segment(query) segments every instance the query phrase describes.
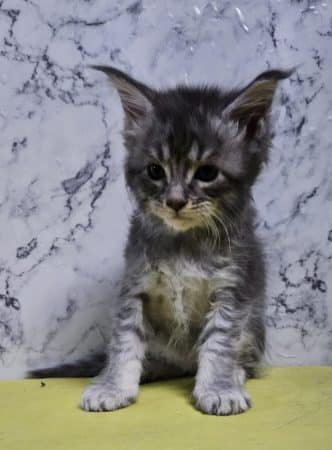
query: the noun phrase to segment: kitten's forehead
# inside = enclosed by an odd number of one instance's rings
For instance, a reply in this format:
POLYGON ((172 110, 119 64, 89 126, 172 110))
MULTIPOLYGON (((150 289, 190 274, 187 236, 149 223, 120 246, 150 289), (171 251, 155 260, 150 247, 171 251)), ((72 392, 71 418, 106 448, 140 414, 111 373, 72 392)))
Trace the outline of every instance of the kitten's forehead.
POLYGON ((160 145, 156 146, 152 146, 150 149, 150 154, 152 158, 158 161, 168 164, 172 162, 175 163, 187 162, 190 166, 206 160, 216 155, 217 151, 216 147, 205 145, 202 143, 198 142, 198 140, 194 139, 190 146, 174 149, 168 142, 164 142, 160 145))
POLYGON ((195 139, 192 143, 192 144, 190 147, 187 155, 188 159, 194 160, 194 161, 198 160, 198 159, 200 155, 200 150, 198 142, 195 139))
POLYGON ((243 163, 242 147, 245 145, 244 130, 240 129, 237 124, 213 112, 207 112, 204 116, 196 114, 192 110, 191 114, 171 120, 158 123, 154 131, 154 139, 148 147, 148 156, 163 166, 169 179, 179 176, 189 178, 199 166, 204 164, 217 166, 234 177, 242 176, 244 168, 243 163))
POLYGON ((220 119, 208 114, 202 115, 198 104, 197 110, 192 109, 189 114, 184 114, 181 116, 163 117, 163 120, 158 120, 155 124, 153 133, 154 137, 150 152, 152 157, 160 161, 176 160, 180 161, 187 160, 195 162, 203 160, 220 150, 223 140, 222 134, 220 131, 220 119))

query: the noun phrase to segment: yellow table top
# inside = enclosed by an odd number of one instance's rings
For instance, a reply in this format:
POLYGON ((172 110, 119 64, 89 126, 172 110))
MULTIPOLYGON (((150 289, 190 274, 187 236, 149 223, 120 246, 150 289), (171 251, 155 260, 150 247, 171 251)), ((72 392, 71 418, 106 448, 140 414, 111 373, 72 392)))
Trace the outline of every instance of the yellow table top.
POLYGON ((141 387, 139 399, 135 405, 115 412, 101 413, 89 413, 79 410, 78 403, 81 393, 89 381, 82 379, 54 379, 44 380, 45 386, 38 380, 0 381, 0 450, 123 450, 298 450, 332 450, 332 367, 299 367, 295 368, 271 369, 263 379, 249 381, 247 387, 253 399, 254 407, 248 412, 237 416, 221 417, 204 415, 193 408, 188 399, 194 382, 190 379, 186 379, 152 384, 141 387))

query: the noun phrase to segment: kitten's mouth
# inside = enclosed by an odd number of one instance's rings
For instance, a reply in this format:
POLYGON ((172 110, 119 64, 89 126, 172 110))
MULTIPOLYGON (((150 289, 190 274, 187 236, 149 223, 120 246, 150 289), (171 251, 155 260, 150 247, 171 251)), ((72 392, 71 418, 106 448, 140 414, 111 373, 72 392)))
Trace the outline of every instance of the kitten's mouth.
POLYGON ((175 213, 168 221, 176 227, 187 228, 194 226, 195 222, 193 219, 194 218, 187 217, 184 215, 180 213, 175 213))
POLYGON ((199 221, 199 217, 189 210, 186 210, 177 212, 172 210, 168 208, 163 208, 158 207, 153 209, 153 213, 163 220, 165 224, 171 228, 176 231, 185 231, 200 225, 199 221))
POLYGON ((182 217, 181 215, 175 215, 171 218, 167 218, 163 217, 163 219, 167 225, 176 230, 181 231, 185 231, 196 226, 195 222, 193 220, 186 217, 182 217))

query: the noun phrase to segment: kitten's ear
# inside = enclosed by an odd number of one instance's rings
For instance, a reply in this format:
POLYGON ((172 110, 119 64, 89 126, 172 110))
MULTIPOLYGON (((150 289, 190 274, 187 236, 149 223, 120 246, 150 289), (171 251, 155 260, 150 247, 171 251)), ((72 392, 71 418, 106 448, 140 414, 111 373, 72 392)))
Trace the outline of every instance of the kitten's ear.
POLYGON ((91 68, 104 72, 109 78, 114 87, 116 88, 119 94, 124 111, 127 117, 133 121, 138 122, 147 116, 153 107, 152 102, 156 94, 154 90, 132 78, 123 72, 113 67, 96 65, 92 65, 91 68))
POLYGON ((293 73, 293 69, 288 71, 272 70, 264 72, 257 77, 246 87, 242 90, 231 104, 227 106, 223 113, 224 117, 238 124, 240 128, 246 128, 247 136, 252 137, 255 135, 259 127, 260 122, 266 118, 271 106, 276 88, 280 80, 287 78, 293 73))

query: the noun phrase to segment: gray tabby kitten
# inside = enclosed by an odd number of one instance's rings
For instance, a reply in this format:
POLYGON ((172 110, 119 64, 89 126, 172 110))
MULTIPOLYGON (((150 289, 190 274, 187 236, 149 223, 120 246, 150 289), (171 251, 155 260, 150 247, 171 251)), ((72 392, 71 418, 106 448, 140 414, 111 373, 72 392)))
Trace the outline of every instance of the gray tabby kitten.
POLYGON ((93 66, 107 74, 119 94, 125 114, 124 139, 127 155, 125 166, 126 182, 136 201, 136 211, 133 215, 125 253, 126 269, 113 320, 111 338, 105 367, 82 397, 81 406, 86 411, 110 411, 130 405, 138 397, 139 383, 164 378, 196 374, 192 400, 198 409, 207 414, 226 415, 244 412, 251 406, 250 398, 244 387, 246 378, 257 376, 264 349, 265 270, 261 247, 254 230, 255 213, 251 193, 252 187, 267 157, 271 139, 269 112, 278 81, 289 76, 290 72, 275 70, 264 72, 243 89, 226 92, 216 87, 195 87, 179 86, 173 89, 158 91, 135 80, 117 69, 104 66, 93 66))

